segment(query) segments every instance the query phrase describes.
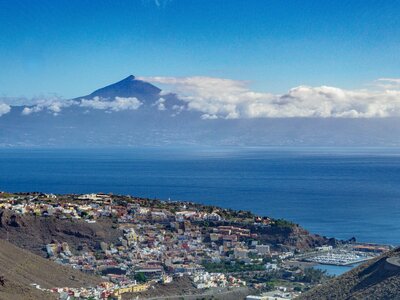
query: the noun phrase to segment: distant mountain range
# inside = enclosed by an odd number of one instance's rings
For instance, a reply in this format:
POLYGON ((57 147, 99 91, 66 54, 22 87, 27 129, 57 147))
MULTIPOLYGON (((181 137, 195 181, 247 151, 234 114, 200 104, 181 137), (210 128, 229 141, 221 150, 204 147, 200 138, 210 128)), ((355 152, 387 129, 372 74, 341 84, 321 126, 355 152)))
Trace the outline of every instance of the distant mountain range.
POLYGON ((0 117, 0 147, 82 147, 91 146, 95 147, 112 146, 123 147, 164 146, 325 146, 400 146, 400 118, 381 118, 359 119, 333 118, 265 118, 243 119, 202 119, 202 112, 188 109, 187 103, 174 94, 165 92, 150 83, 138 79, 131 75, 121 81, 99 89, 87 95, 68 100, 45 100, 33 106, 13 106, 10 112, 0 117))

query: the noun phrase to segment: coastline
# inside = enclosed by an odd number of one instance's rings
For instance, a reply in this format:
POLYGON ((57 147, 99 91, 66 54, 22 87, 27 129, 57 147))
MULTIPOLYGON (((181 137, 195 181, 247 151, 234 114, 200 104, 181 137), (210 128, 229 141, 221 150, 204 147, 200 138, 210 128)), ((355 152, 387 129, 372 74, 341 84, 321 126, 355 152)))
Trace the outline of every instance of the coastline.
POLYGON ((398 169, 400 158, 392 152, 381 155, 374 151, 355 155, 352 151, 333 156, 326 152, 297 151, 296 149, 288 151, 274 149, 270 151, 243 152, 233 155, 223 152, 203 151, 203 153, 180 151, 168 151, 154 150, 149 153, 135 149, 91 149, 81 150, 57 149, 44 149, 33 151, 20 149, 16 152, 9 150, 0 150, 0 163, 3 167, 0 173, 1 189, 13 191, 42 191, 50 193, 87 193, 98 191, 137 195, 142 197, 179 200, 190 200, 205 204, 232 208, 238 210, 245 209, 257 214, 287 219, 300 224, 314 233, 346 240, 356 236, 358 241, 388 244, 397 244, 400 229, 394 209, 387 212, 387 206, 395 206, 400 195, 398 169), (378 174, 388 174, 383 177, 378 174))

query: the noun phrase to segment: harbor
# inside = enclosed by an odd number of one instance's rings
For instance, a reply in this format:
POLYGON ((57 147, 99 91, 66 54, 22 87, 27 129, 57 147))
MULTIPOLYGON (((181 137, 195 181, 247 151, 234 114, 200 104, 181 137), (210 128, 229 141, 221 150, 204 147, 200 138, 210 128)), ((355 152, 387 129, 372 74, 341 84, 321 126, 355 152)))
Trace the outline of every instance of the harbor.
POLYGON ((297 258, 303 261, 314 263, 321 265, 344 266, 354 266, 374 258, 383 253, 389 251, 392 247, 387 245, 383 245, 364 243, 356 243, 354 244, 344 245, 344 246, 335 248, 329 247, 321 247, 315 251, 306 254, 297 258))
POLYGON ((352 265, 366 261, 367 261, 375 257, 375 256, 369 254, 359 253, 349 253, 345 250, 336 250, 338 251, 333 251, 316 256, 305 259, 308 261, 326 265, 345 266, 352 265))

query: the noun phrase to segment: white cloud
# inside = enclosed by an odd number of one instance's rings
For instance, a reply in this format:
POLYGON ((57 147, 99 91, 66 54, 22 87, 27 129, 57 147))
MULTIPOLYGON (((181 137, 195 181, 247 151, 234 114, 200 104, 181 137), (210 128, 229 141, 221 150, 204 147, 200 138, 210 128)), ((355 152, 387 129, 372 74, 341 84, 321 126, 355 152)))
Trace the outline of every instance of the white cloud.
POLYGON ((0 118, 3 114, 4 115, 10 112, 11 111, 11 107, 7 104, 3 103, 0 103, 0 118))
POLYGON ((324 86, 317 87, 301 86, 290 89, 287 93, 281 95, 262 92, 255 92, 250 89, 247 82, 220 78, 206 77, 147 77, 141 79, 155 83, 166 85, 171 91, 177 94, 182 101, 186 103, 187 109, 202 112, 202 119, 219 118, 249 118, 266 117, 275 118, 282 117, 363 118, 400 116, 400 90, 394 88, 394 84, 398 84, 400 89, 400 79, 378 79, 382 83, 391 83, 391 89, 386 88, 375 90, 347 90, 334 87, 324 86))
POLYGON ((380 78, 376 80, 376 86, 377 86, 384 89, 400 89, 400 78, 380 78))
POLYGON ((45 100, 39 100, 35 105, 27 107, 24 108, 22 112, 23 115, 29 115, 33 113, 37 113, 42 111, 46 111, 54 115, 58 115, 61 111, 64 108, 69 107, 76 104, 75 103, 75 102, 71 100, 49 99, 45 100))
MULTIPOLYGON (((359 90, 348 90, 335 87, 323 86, 314 87, 308 86, 300 86, 290 89, 286 94, 275 94, 263 92, 257 92, 250 89, 248 82, 221 78, 207 77, 145 77, 140 79, 168 87, 160 94, 165 95, 170 92, 176 93, 181 103, 174 103, 171 109, 171 116, 175 116, 186 110, 199 111, 202 119, 209 119, 222 118, 226 119, 249 118, 275 118, 298 117, 333 118, 363 118, 400 117, 400 79, 392 78, 381 78, 375 81, 375 85, 369 89, 359 90)), ((44 111, 56 115, 60 113, 62 109, 73 106, 84 109, 96 109, 108 112, 116 112, 126 110, 137 110, 144 104, 135 97, 128 98, 118 97, 111 101, 96 97, 92 99, 85 99, 81 101, 65 100, 58 98, 37 101, 34 105, 24 108, 22 114, 27 115, 44 111)), ((167 109, 167 99, 163 96, 151 105, 161 111, 167 109)), ((6 104, 0 104, 0 115, 8 113, 11 108, 6 104)))
POLYGON ((183 111, 185 110, 185 105, 179 105, 175 104, 172 106, 173 114, 170 115, 173 117, 174 117, 178 115, 183 111))
POLYGON ((139 108, 142 104, 138 99, 134 97, 126 98, 120 97, 116 97, 115 100, 111 101, 107 101, 103 100, 98 97, 94 97, 93 99, 89 100, 83 99, 80 104, 79 106, 89 108, 110 111, 114 111, 116 112, 126 110, 135 110, 139 108))
POLYGON ((154 5, 158 8, 162 8, 167 7, 165 6, 173 0, 142 0, 142 3, 145 4, 149 4, 154 5))
POLYGON ((201 115, 201 119, 207 120, 208 119, 218 119, 218 116, 214 115, 205 114, 201 115))
POLYGON ((103 100, 98 97, 93 97, 95 98, 89 100, 83 99, 82 101, 64 100, 55 99, 43 100, 38 101, 35 105, 29 106, 24 108, 22 112, 23 115, 27 115, 44 111, 57 115, 65 108, 73 106, 85 108, 104 110, 107 112, 116 112, 126 110, 135 110, 139 108, 142 104, 138 99, 133 97, 131 98, 116 97, 114 101, 103 100))
POLYGON ((151 106, 156 106, 158 110, 163 111, 167 110, 166 109, 165 104, 166 100, 164 98, 160 98, 151 106))
POLYGON ((41 111, 42 110, 38 108, 40 107, 36 107, 37 106, 33 107, 24 107, 23 111, 22 112, 23 115, 30 115, 32 113, 41 111))

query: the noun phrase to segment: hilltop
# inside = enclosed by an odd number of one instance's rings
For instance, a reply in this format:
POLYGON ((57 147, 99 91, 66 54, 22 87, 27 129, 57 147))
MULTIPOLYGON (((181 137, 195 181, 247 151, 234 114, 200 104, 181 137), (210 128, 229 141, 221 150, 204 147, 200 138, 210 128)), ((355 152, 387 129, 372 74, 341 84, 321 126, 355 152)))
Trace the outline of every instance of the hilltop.
POLYGON ((324 284, 313 289, 298 299, 316 300, 343 299, 392 299, 400 299, 400 266, 396 267, 387 261, 388 257, 400 257, 400 248, 396 249, 362 265, 352 270, 337 278, 331 280, 324 284))

